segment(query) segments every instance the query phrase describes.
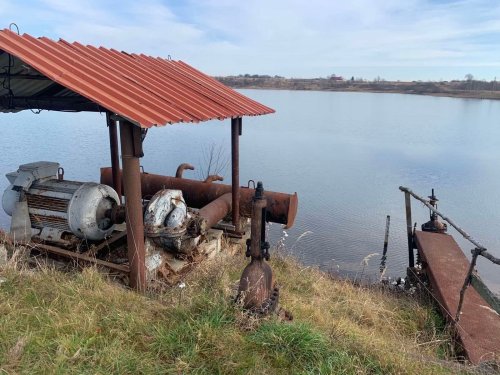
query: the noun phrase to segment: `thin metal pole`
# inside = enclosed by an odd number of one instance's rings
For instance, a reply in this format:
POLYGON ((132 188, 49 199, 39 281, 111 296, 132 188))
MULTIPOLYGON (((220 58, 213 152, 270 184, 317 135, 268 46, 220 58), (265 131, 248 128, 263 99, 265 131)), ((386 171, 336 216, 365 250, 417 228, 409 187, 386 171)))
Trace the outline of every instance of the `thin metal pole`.
POLYGON ((231 151, 232 173, 232 221, 236 232, 240 232, 240 209, 239 205, 240 199, 239 166, 239 137, 241 134, 242 121, 241 117, 231 119, 231 151))
POLYGON ((386 220, 386 224, 384 240, 383 253, 381 259, 380 268, 381 277, 380 275, 381 279, 385 273, 387 256, 388 242, 390 223, 390 215, 387 215, 386 220))
POLYGON ((116 121, 112 119, 110 114, 108 111, 106 114, 106 118, 108 126, 110 144, 111 162, 113 182, 113 187, 117 193, 119 197, 120 203, 122 197, 121 180, 120 175, 121 173, 119 160, 118 141, 118 135, 116 121))
POLYGON ((390 226, 390 215, 387 215, 386 220, 386 224, 384 241, 383 254, 383 256, 385 256, 387 252, 388 246, 389 228, 390 226))
POLYGON ((407 231, 408 247, 409 263, 409 267, 414 267, 414 253, 413 240, 412 225, 411 202, 411 198, 409 193, 405 191, 405 197, 406 217, 407 231))
POLYGON ((129 280, 129 286, 139 291, 144 291, 146 288, 145 265, 144 228, 142 205, 141 183, 139 155, 142 154, 142 150, 137 150, 133 145, 140 145, 140 132, 133 128, 136 126, 128 121, 120 120, 120 131, 123 171, 123 184, 126 201, 126 217, 127 239, 128 255, 130 271, 129 280))
POLYGON ((475 249, 473 250, 473 254, 472 258, 464 283, 460 292, 460 297, 459 301, 455 318, 455 320, 456 324, 460 320, 460 316, 464 299, 466 289, 467 289, 471 282, 472 273, 474 269, 476 264, 477 258, 481 253, 481 249, 475 249))

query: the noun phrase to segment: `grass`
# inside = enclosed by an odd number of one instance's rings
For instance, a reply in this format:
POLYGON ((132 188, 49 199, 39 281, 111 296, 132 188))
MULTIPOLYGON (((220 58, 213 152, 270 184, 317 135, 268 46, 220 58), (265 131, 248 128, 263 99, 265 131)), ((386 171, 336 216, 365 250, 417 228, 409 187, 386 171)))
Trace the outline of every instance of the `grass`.
POLYGON ((45 267, 35 271, 8 267, 0 271, 0 336, 0 374, 271 374, 456 374, 467 369, 443 360, 449 338, 433 308, 419 303, 412 298, 375 288, 362 288, 345 281, 334 280, 320 270, 304 267, 287 257, 275 256, 271 263, 281 287, 281 306, 294 314, 293 322, 284 322, 275 316, 259 321, 249 318, 233 303, 234 289, 246 261, 243 256, 217 258, 201 265, 184 280, 186 288, 175 287, 158 294, 146 296, 129 291, 107 279, 94 268, 66 274, 45 267))

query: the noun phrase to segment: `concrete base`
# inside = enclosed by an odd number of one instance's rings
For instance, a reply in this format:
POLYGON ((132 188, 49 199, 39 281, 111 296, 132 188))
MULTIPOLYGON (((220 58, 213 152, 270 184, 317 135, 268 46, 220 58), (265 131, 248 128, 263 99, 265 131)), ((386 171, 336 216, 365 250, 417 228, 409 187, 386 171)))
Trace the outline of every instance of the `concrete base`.
POLYGON ((207 234, 204 239, 196 248, 191 256, 184 258, 180 258, 179 255, 169 252, 158 246, 152 241, 146 238, 145 242, 146 258, 146 276, 148 284, 159 280, 163 280, 169 283, 173 283, 177 282, 181 275, 185 274, 195 262, 213 258, 222 251, 223 230, 211 229, 207 234))
POLYGON ((208 259, 209 258, 213 258, 216 254, 221 252, 222 246, 223 230, 211 229, 207 232, 206 238, 198 247, 198 251, 202 254, 206 255, 208 259))

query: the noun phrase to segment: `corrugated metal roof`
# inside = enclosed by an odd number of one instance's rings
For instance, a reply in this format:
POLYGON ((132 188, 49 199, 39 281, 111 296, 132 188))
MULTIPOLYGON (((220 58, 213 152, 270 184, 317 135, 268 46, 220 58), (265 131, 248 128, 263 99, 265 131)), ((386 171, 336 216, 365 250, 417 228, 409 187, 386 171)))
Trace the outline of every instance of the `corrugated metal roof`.
POLYGON ((181 122, 196 122, 234 117, 264 115, 275 111, 225 86, 213 78, 204 74, 183 62, 135 54, 131 54, 101 47, 86 46, 76 42, 70 43, 62 39, 56 42, 45 37, 35 38, 27 34, 19 35, 6 29, 0 31, 0 49, 16 58, 8 70, 7 55, 1 55, 4 80, 0 89, 4 96, 0 105, 4 111, 25 109, 31 106, 38 109, 43 100, 51 102, 54 109, 93 110, 108 110, 126 118, 145 128, 181 122), (41 75, 49 78, 43 82, 41 75), (64 105, 60 103, 65 98, 64 105))

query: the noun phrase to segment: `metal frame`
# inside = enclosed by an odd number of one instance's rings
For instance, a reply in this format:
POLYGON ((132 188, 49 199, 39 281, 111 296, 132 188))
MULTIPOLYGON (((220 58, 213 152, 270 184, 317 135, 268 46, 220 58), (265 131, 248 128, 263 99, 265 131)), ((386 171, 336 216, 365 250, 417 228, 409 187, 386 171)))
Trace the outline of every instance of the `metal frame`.
MULTIPOLYGON (((409 259, 410 268, 414 266, 413 253, 413 235, 411 229, 411 204, 410 200, 411 196, 425 205, 432 212, 447 222, 461 234, 466 239, 476 247, 472 251, 472 257, 467 274, 460 292, 460 297, 455 317, 455 322, 458 323, 460 316, 463 303, 464 302, 465 292, 469 285, 474 284, 473 272, 476 265, 477 259, 480 255, 491 261, 493 263, 500 265, 500 259, 495 257, 487 251, 486 247, 485 247, 451 220, 439 211, 425 199, 416 194, 408 188, 401 186, 398 188, 405 194, 406 216, 407 222, 408 244, 410 254, 409 259)), ((487 292, 482 291, 481 288, 475 288, 485 300, 490 301, 494 297, 484 284, 482 286, 487 292)), ((492 307, 493 306, 498 308, 498 301, 493 301, 492 307)))

